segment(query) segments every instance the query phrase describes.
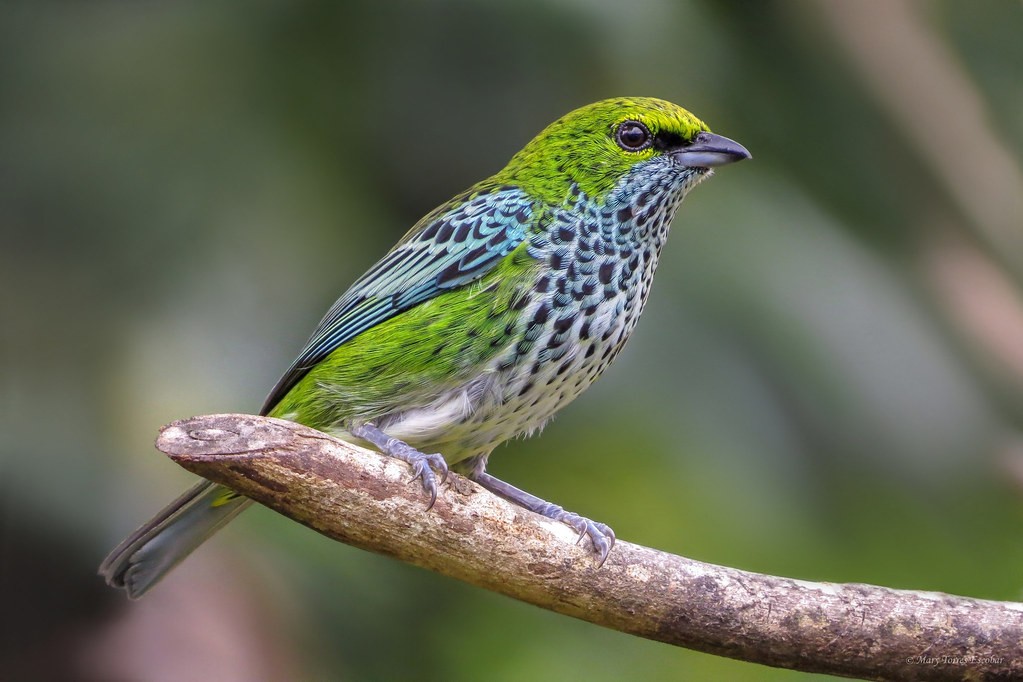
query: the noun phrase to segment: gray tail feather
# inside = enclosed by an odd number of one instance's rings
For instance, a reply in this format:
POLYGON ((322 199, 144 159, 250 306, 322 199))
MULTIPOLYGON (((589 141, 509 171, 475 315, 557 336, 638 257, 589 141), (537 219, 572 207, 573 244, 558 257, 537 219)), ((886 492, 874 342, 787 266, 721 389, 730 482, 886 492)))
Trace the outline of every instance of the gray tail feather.
POLYGON ((125 589, 130 599, 138 599, 190 553, 248 506, 252 501, 242 496, 236 496, 223 486, 202 481, 165 507, 153 518, 125 539, 108 555, 99 568, 99 573, 109 585, 125 589))

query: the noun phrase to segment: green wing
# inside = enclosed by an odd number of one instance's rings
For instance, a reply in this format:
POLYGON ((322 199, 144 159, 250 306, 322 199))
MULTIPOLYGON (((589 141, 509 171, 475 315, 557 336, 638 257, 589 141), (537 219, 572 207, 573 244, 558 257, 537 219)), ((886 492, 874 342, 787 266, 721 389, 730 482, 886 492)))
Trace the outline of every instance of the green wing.
POLYGON ((534 202, 520 189, 508 186, 475 192, 444 211, 435 212, 422 221, 336 301, 319 324, 299 356, 269 394, 260 413, 267 414, 309 370, 343 344, 370 328, 443 292, 468 284, 482 277, 526 239, 528 226, 534 216, 534 202))

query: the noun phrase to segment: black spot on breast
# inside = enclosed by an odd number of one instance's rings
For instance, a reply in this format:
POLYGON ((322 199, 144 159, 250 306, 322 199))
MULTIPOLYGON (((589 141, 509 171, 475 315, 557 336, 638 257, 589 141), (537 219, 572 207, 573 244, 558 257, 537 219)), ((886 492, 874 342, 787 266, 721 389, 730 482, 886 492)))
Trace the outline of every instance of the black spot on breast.
POLYGON ((547 322, 551 309, 549 303, 545 301, 539 306, 535 312, 532 320, 534 324, 541 325, 545 324, 547 322))
POLYGON ((556 320, 553 324, 553 328, 556 333, 563 333, 569 330, 573 325, 577 316, 576 314, 570 314, 556 320))
POLYGON ((557 235, 559 239, 563 242, 571 242, 575 237, 575 231, 572 227, 568 226, 560 226, 557 231, 557 235))
POLYGON ((609 284, 613 278, 614 270, 614 264, 611 262, 606 262, 600 265, 598 272, 598 279, 603 284, 609 284))
POLYGON ((549 275, 543 275, 537 282, 535 288, 537 292, 541 293, 545 293, 550 289, 551 279, 549 275))
POLYGON ((633 214, 631 206, 627 206, 617 211, 616 217, 619 222, 625 222, 629 220, 633 217, 633 214))

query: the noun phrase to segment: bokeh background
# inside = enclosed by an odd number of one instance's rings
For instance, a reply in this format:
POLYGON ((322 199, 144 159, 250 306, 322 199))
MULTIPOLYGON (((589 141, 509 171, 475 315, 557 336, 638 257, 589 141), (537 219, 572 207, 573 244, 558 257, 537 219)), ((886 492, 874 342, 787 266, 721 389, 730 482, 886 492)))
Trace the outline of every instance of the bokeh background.
POLYGON ((491 459, 494 474, 610 525, 625 539, 707 561, 810 580, 853 581, 1009 600, 1023 598, 1023 8, 1019 1, 597 1, 183 2, 4 2, 0 14, 0 678, 14 680, 558 680, 681 679, 792 680, 812 677, 676 649, 580 623, 327 540, 262 508, 248 512, 140 602, 129 604, 94 575, 106 551, 192 480, 151 447, 157 427, 176 418, 208 412, 254 411, 332 300, 432 206, 497 169, 541 127, 572 108, 611 95, 644 94, 676 101, 751 149, 755 160, 725 169, 689 197, 676 222, 643 323, 614 368, 535 439, 505 446, 491 459))

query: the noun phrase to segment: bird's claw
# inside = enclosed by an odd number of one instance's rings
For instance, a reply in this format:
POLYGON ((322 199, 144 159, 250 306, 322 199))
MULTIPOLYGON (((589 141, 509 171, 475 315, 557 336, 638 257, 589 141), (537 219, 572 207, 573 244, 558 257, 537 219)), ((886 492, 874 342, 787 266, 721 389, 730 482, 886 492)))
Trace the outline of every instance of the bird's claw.
POLYGON ((412 467, 413 476, 412 480, 421 479, 424 490, 429 494, 430 498, 427 510, 433 509, 438 493, 437 472, 441 474, 441 485, 447 481, 449 470, 444 458, 439 453, 426 454, 410 448, 411 452, 406 453, 407 457, 403 457, 412 467))
POLYGON ((558 508, 549 514, 550 518, 564 523, 579 533, 576 545, 588 536, 599 559, 598 567, 605 563, 616 541, 615 532, 605 524, 593 521, 578 514, 558 508))
POLYGON ((423 453, 399 439, 391 437, 382 431, 372 423, 364 423, 355 426, 351 430, 352 435, 365 440, 379 448, 383 453, 406 462, 412 467, 413 475, 413 480, 421 479, 424 490, 430 495, 430 502, 426 510, 431 509, 435 504, 438 492, 437 479, 435 471, 441 473, 441 484, 447 481, 448 473, 448 466, 442 455, 437 453, 427 454, 423 453))

